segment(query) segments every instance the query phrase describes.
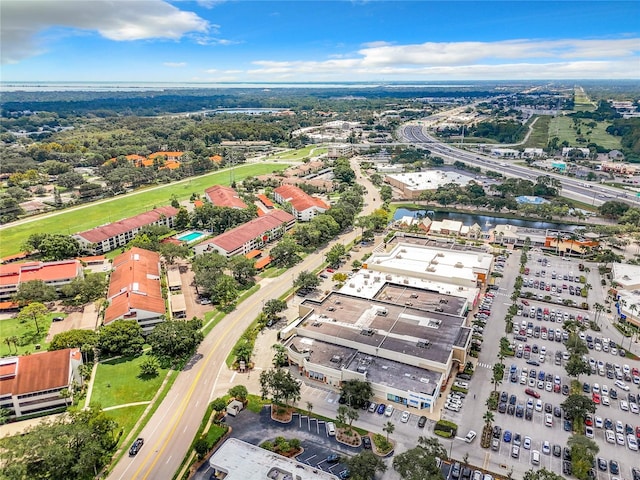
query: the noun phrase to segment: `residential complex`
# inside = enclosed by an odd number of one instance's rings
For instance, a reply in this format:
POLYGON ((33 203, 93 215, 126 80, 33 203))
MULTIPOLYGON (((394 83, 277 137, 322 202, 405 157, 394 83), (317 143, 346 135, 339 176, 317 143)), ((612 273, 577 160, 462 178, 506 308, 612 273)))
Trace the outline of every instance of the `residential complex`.
POLYGON ((243 209, 248 207, 233 188, 220 185, 215 185, 205 190, 205 197, 209 202, 215 206, 243 209))
POLYGON ((56 262, 40 262, 12 263, 0 265, 0 302, 11 300, 17 293, 21 284, 27 282, 35 280, 41 280, 46 284, 54 287, 58 289, 64 285, 71 283, 74 279, 83 277, 83 268, 81 262, 77 260, 65 260, 56 262))
POLYGON ((81 380, 78 367, 82 364, 82 356, 78 348, 36 353, 22 356, 7 357, 0 359, 0 408, 4 408, 10 411, 12 416, 20 417, 26 415, 45 412, 67 406, 70 402, 69 397, 61 394, 65 389, 71 392, 75 383, 80 384, 81 380))
POLYGON ((109 304, 105 312, 104 321, 105 325, 119 319, 136 320, 146 333, 151 331, 155 325, 165 320, 165 302, 161 292, 160 269, 160 257, 158 253, 135 247, 114 258, 107 297, 109 304))
POLYGON ((292 228, 295 223, 295 218, 290 214, 281 210, 274 210, 262 216, 205 241, 195 246, 193 251, 197 254, 216 252, 226 257, 231 257, 237 255, 245 255, 253 250, 260 249, 266 244, 279 238, 292 228))
POLYGON ((147 212, 142 213, 132 217, 105 225, 73 235, 78 241, 82 250, 93 255, 97 255, 105 253, 120 247, 124 246, 134 238, 139 231, 145 227, 152 225, 164 226, 173 228, 178 209, 171 206, 163 206, 147 212))
POLYGON ((282 185, 274 190, 274 199, 281 204, 290 204, 292 208, 292 213, 297 221, 309 221, 317 215, 325 212, 331 207, 320 199, 307 194, 303 190, 296 186, 292 185, 282 185))

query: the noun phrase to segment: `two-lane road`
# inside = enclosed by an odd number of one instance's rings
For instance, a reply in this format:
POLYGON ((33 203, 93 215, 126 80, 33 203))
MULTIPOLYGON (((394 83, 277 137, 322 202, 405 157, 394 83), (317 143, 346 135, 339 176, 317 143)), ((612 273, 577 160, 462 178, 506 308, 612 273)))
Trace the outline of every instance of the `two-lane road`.
MULTIPOLYGON (((124 456, 114 468, 108 478, 114 480, 149 479, 158 480, 171 479, 179 467, 191 444, 210 400, 214 395, 218 373, 226 367, 225 360, 238 339, 260 312, 265 301, 278 297, 292 287, 292 281, 302 271, 313 271, 322 265, 325 255, 333 245, 352 242, 358 235, 358 230, 354 229, 331 242, 325 248, 307 256, 303 261, 278 278, 262 280, 258 291, 239 305, 237 309, 225 317, 204 340, 198 349, 199 360, 188 369, 181 371, 173 386, 140 434, 146 440, 144 445, 136 457, 124 456)), ((359 166, 353 161, 352 165, 358 176, 358 182, 368 190, 364 200, 363 216, 372 213, 380 199, 376 187, 367 179, 362 177, 359 166)))

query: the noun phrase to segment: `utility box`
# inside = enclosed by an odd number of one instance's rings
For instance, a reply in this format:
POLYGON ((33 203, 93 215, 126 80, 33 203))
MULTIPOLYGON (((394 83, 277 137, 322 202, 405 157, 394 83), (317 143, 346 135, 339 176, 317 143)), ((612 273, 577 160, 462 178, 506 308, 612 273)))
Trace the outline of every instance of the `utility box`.
POLYGON ((227 406, 227 414, 235 417, 238 413, 244 409, 244 407, 243 403, 237 400, 232 400, 227 406))

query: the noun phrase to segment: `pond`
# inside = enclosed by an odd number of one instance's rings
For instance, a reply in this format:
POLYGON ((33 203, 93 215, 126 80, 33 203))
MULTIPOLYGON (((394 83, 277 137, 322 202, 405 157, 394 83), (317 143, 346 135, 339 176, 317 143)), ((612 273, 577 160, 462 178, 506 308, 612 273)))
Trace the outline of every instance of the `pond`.
MULTIPOLYGON (((435 214, 429 216, 434 220, 441 220, 446 219, 460 221, 464 225, 470 226, 476 223, 481 227, 483 231, 487 231, 498 225, 503 225, 508 224, 520 227, 539 229, 543 230, 548 229, 554 229, 572 231, 582 227, 578 225, 551 222, 531 220, 527 220, 506 218, 487 215, 452 212, 435 212, 435 214)), ((395 211, 393 220, 397 220, 405 216, 422 217, 427 216, 427 209, 411 210, 404 208, 400 208, 395 211)))

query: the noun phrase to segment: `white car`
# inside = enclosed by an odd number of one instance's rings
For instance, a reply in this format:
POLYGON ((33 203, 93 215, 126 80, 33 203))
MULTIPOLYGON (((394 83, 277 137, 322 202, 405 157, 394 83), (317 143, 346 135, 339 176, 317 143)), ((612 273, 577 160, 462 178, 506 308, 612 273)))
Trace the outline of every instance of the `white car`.
POLYGON ((609 393, 609 389, 607 385, 605 383, 601 388, 601 394, 604 395, 608 395, 609 393))
POLYGON ((386 406, 384 414, 388 417, 391 417, 394 411, 394 407, 390 404, 386 406))
POLYGON ((529 436, 525 436, 523 442, 523 448, 527 449, 528 451, 531 447, 531 439, 529 436))
POLYGON ((553 418, 552 414, 547 413, 546 415, 545 413, 545 425, 548 427, 553 427, 553 418))
POLYGON ((615 437, 615 433, 611 430, 606 430, 605 433, 605 438, 607 442, 607 443, 614 444, 616 443, 615 437))
POLYGON ((407 423, 410 417, 410 413, 407 411, 403 411, 402 415, 400 420, 401 420, 402 423, 407 423))
POLYGON ((457 404, 446 403, 444 406, 444 408, 451 411, 458 412, 460 411, 461 406, 457 404))
POLYGON ((638 451, 638 442, 635 436, 631 434, 630 434, 628 435, 627 436, 627 445, 630 450, 634 451, 638 451))
POLYGON ((639 414, 640 413, 640 409, 636 403, 630 403, 629 406, 631 412, 635 414, 639 414))
POLYGON ((598 394, 600 393, 600 388, 598 383, 594 383, 592 386, 592 392, 598 394))
POLYGON ((616 441, 618 445, 624 446, 625 444, 625 439, 623 434, 621 433, 616 433, 616 441))
POLYGON ((630 387, 620 380, 616 380, 615 385, 619 388, 625 391, 629 391, 630 389, 630 387))
POLYGON ((548 440, 545 440, 542 445, 542 451, 544 454, 549 455, 551 450, 550 443, 548 440))
POLYGON ((623 371, 625 374, 629 374, 630 373, 630 369, 629 365, 625 364, 622 367, 623 371))
POLYGON ((624 431, 624 426, 622 422, 618 420, 615 424, 615 429, 616 433, 618 433, 622 434, 624 431))
POLYGON ((470 430, 466 436, 465 438, 465 442, 467 443, 471 443, 475 439, 477 435, 475 431, 471 430, 470 430))
POLYGON ((585 436, 588 438, 593 439, 594 437, 594 431, 593 427, 589 426, 586 426, 585 429, 585 436))
POLYGON ((601 405, 606 406, 610 406, 610 400, 608 396, 601 396, 601 405))
POLYGON ((535 410, 538 412, 541 412, 543 408, 543 403, 541 399, 538 399, 535 406, 535 410))
POLYGON ((620 400, 619 402, 619 406, 622 411, 629 411, 629 406, 626 400, 620 400))
POLYGON ((602 417, 598 416, 596 416, 594 420, 594 424, 596 428, 603 428, 603 421, 602 417))

